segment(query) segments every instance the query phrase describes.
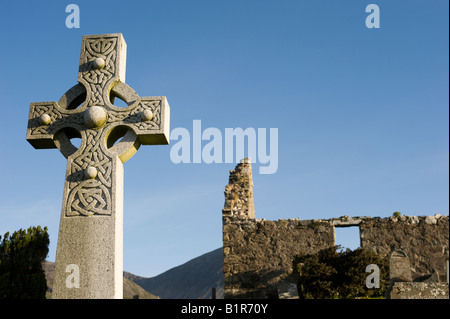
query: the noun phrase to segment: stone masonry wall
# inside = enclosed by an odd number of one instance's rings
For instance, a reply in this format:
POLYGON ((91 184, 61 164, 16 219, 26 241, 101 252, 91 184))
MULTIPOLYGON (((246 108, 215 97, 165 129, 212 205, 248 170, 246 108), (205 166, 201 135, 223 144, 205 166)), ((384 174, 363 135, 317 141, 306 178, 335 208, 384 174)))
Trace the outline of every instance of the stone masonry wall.
POLYGON ((425 275, 437 272, 441 277, 445 277, 446 271, 446 261, 449 260, 449 216, 434 215, 436 216, 406 216, 383 218, 378 217, 364 220, 360 225, 361 247, 370 249, 383 256, 389 256, 391 252, 397 249, 403 250, 410 258, 413 281, 425 275))
POLYGON ((307 220, 294 219, 271 221, 255 218, 251 163, 245 159, 230 172, 229 184, 225 187, 225 206, 222 212, 223 224, 223 235, 225 298, 278 298, 278 288, 282 285, 294 281, 292 275, 292 262, 295 255, 302 253, 315 253, 322 249, 335 245, 335 227, 359 226, 360 230, 361 247, 373 250, 383 256, 389 256, 395 249, 401 249, 407 253, 411 260, 413 280, 434 272, 438 273, 443 277, 446 273, 446 262, 449 258, 449 217, 439 215, 423 217, 407 216, 385 218, 353 217, 344 216, 339 218, 307 220))
POLYGON ((334 228, 329 224, 311 221, 289 220, 270 221, 253 219, 247 220, 225 217, 223 219, 224 270, 225 290, 225 298, 264 298, 277 296, 277 284, 284 280, 292 273, 292 262, 295 255, 301 253, 313 253, 330 246, 334 246, 334 228))

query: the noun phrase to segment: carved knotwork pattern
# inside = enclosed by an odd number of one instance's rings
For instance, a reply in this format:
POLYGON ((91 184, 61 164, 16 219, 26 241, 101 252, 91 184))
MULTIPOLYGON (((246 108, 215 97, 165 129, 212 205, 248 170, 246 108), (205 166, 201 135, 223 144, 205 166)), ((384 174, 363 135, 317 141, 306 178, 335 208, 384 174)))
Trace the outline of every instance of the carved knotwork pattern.
POLYGON ((46 104, 34 103, 30 111, 32 115, 31 116, 30 135, 53 134, 61 129, 76 125, 84 125, 83 115, 82 113, 70 114, 64 114, 57 108, 51 103, 46 104), (43 125, 40 121, 40 116, 44 114, 44 113, 49 115, 51 119, 50 125, 43 125))
POLYGON ((81 70, 83 79, 86 80, 89 85, 91 93, 89 103, 89 105, 105 105, 103 94, 106 83, 115 76, 116 70, 115 66, 117 55, 117 37, 110 38, 88 39, 85 42, 85 48, 81 51, 84 53, 81 58, 82 67, 81 70), (101 58, 105 61, 105 65, 103 69, 99 70, 92 68, 91 63, 97 58, 101 58))
POLYGON ((161 125, 161 100, 145 101, 141 100, 138 105, 130 111, 126 111, 122 112, 118 111, 113 112, 109 112, 108 123, 113 123, 118 121, 122 121, 126 124, 130 124, 135 127, 139 130, 143 131, 148 130, 159 130, 161 125), (147 109, 149 109, 152 111, 154 118, 150 121, 142 121, 142 112, 147 109))
POLYGON ((111 215, 111 203, 109 190, 97 180, 88 180, 81 183, 79 186, 72 190, 68 200, 70 205, 67 209, 66 214, 67 217, 79 216, 81 215, 85 216, 98 215, 111 215))
POLYGON ((86 130, 85 142, 81 146, 83 149, 72 161, 70 165, 70 174, 67 179, 69 190, 68 201, 66 207, 66 217, 84 215, 82 216, 99 215, 111 215, 111 197, 112 175, 112 158, 108 157, 101 149, 99 141, 101 134, 101 130, 86 130), (90 166, 96 168, 98 173, 95 179, 85 179, 84 170, 90 166))

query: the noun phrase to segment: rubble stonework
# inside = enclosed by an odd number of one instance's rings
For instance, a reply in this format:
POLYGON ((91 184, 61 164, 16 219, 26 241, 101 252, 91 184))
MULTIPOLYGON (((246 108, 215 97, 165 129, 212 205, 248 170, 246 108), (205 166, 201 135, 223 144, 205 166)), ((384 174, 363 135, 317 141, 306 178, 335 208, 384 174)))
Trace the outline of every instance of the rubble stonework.
POLYGON ((390 299, 449 299, 449 286, 447 283, 409 282, 396 282, 393 287, 390 293, 390 299))
POLYGON ((253 195, 253 185, 250 159, 244 158, 240 164, 236 166, 235 170, 230 171, 229 183, 226 187, 225 194, 225 203, 223 211, 222 210, 224 216, 231 216, 241 218, 255 218, 255 213, 253 195))
POLYGON ((225 206, 223 210, 223 235, 225 298, 278 298, 286 285, 296 282, 291 276, 294 255, 315 253, 322 249, 335 245, 335 227, 359 226, 360 232, 360 243, 362 248, 370 249, 386 257, 399 248, 409 256, 413 280, 417 280, 432 273, 446 275, 446 262, 449 258, 449 216, 434 215, 425 217, 405 216, 384 218, 358 217, 343 216, 338 218, 309 220, 291 219, 272 221, 261 219, 255 219, 251 162, 243 160, 230 173, 229 183, 225 189, 225 206))

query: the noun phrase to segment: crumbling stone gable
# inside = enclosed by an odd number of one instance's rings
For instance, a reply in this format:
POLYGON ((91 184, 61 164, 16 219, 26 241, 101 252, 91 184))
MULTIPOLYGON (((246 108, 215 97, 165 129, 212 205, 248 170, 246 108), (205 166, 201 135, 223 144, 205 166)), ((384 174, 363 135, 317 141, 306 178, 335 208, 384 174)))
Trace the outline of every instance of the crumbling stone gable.
POLYGON ((248 218, 255 218, 255 212, 253 194, 253 185, 251 163, 249 159, 245 158, 237 165, 235 169, 230 171, 229 183, 225 188, 225 203, 223 211, 222 210, 224 216, 247 219, 248 218))
POLYGON ((446 262, 449 258, 449 217, 439 215, 422 217, 406 216, 384 218, 358 217, 344 217, 329 219, 306 220, 294 219, 271 221, 255 218, 251 162, 245 158, 230 174, 229 183, 225 189, 225 206, 222 212, 223 224, 223 235, 225 298, 278 298, 279 287, 295 280, 291 277, 292 271, 292 262, 295 255, 315 253, 322 249, 335 245, 335 227, 359 226, 360 230, 361 247, 373 250, 383 256, 389 256, 394 250, 402 249, 410 256, 413 279, 418 279, 435 271, 445 277, 446 271, 446 262))

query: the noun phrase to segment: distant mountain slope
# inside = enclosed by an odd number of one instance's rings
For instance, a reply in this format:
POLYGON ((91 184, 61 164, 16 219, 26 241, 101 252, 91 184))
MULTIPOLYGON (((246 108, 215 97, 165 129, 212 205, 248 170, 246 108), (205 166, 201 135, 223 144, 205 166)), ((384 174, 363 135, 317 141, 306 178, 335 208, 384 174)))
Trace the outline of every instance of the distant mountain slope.
POLYGON ((124 276, 133 281, 151 293, 165 299, 207 299, 211 298, 212 287, 216 289, 216 296, 218 299, 223 298, 224 288, 224 281, 222 268, 223 264, 223 249, 220 248, 193 259, 179 266, 173 268, 157 276, 149 278, 143 278, 129 273, 124 276))
POLYGON ((136 297, 137 295, 139 299, 158 299, 160 298, 156 296, 147 291, 143 288, 137 284, 130 280, 124 277, 123 280, 123 299, 132 299, 136 297))

